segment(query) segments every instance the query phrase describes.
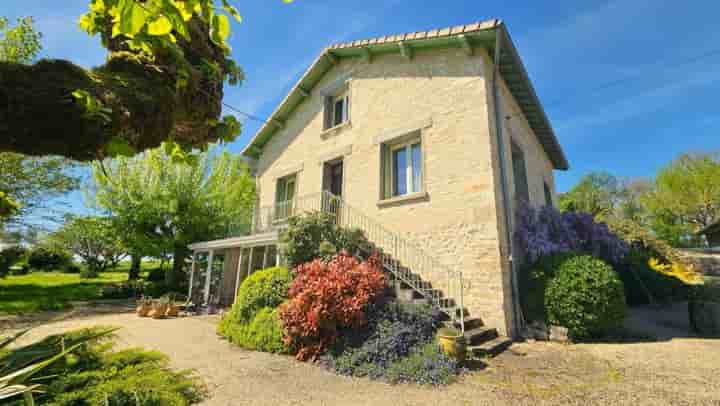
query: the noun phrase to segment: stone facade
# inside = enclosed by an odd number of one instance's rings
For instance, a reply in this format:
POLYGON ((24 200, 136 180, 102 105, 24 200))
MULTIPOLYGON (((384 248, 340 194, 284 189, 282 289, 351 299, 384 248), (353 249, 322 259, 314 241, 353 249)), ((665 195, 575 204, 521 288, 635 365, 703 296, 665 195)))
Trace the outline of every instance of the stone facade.
MULTIPOLYGON (((492 97, 492 66, 486 53, 479 49, 471 57, 458 48, 415 52, 412 59, 396 54, 378 55, 369 61, 358 58, 341 60, 320 82, 263 149, 257 164, 257 184, 260 207, 274 204, 277 179, 293 173, 297 176, 296 197, 321 192, 323 182, 323 162, 343 158, 343 199, 390 230, 402 233, 447 267, 463 270, 465 282, 464 304, 472 314, 503 333, 512 334, 512 293, 506 253, 507 242, 498 169, 500 163, 494 128, 492 97), (421 138, 423 191, 412 199, 381 201, 381 144, 385 139, 417 132, 421 138), (324 104, 323 89, 337 85, 339 81, 347 84, 350 100, 350 123, 324 132, 324 104)), ((545 199, 544 182, 554 196, 553 166, 523 117, 507 89, 502 89, 503 115, 513 115, 503 123, 506 151, 505 161, 510 175, 508 181, 513 189, 510 138, 524 151, 530 200, 543 205, 545 199)), ((436 283, 433 275, 422 275, 436 283)))

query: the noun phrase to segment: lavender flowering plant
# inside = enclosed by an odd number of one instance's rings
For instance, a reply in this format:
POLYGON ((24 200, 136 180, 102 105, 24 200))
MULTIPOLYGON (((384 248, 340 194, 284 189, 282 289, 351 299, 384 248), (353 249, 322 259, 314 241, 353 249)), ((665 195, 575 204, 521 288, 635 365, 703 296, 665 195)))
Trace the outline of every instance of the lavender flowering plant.
POLYGON ((516 214, 516 220, 514 236, 516 247, 524 254, 526 262, 533 263, 543 257, 560 253, 574 252, 588 254, 601 259, 616 267, 621 263, 630 250, 630 246, 626 242, 610 231, 606 224, 595 222, 592 216, 586 213, 574 212, 561 213, 556 208, 548 206, 537 208, 526 205, 522 205, 516 214))

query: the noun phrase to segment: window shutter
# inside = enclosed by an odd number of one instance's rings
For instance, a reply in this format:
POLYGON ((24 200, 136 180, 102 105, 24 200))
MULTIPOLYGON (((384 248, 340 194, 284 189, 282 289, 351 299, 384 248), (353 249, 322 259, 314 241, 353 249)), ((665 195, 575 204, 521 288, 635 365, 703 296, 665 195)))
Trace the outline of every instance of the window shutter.
POLYGON ((324 99, 324 124, 323 129, 328 129, 332 127, 333 111, 333 98, 325 96, 324 99))
POLYGON ((346 122, 350 120, 350 102, 349 93, 345 95, 344 100, 344 113, 343 122, 346 122))
POLYGON ((390 149, 387 144, 381 144, 381 193, 382 199, 386 199, 392 197, 392 181, 391 174, 392 158, 390 149))

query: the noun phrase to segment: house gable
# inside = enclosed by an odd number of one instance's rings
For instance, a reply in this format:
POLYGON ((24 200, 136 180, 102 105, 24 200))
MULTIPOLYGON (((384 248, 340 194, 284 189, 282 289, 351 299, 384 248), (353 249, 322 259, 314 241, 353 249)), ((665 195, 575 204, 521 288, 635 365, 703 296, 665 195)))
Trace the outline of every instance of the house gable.
POLYGON ((312 94, 325 75, 344 60, 360 60, 370 63, 378 55, 397 54, 411 61, 417 52, 441 48, 461 50, 470 56, 478 49, 488 49, 490 56, 498 41, 502 41, 500 61, 500 72, 510 91, 555 169, 568 169, 569 165, 549 123, 515 48, 502 22, 496 19, 484 22, 443 29, 382 37, 333 45, 327 48, 322 52, 276 109, 270 118, 259 130, 242 153, 246 156, 257 159, 265 146, 285 124, 290 115, 312 94))

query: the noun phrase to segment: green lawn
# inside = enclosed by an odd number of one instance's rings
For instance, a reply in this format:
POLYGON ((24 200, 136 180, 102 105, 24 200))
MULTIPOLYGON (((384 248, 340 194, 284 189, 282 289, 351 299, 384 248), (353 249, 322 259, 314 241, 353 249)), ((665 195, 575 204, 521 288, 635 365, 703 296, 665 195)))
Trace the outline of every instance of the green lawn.
POLYGON ((123 281, 127 279, 127 272, 109 272, 101 273, 97 279, 81 279, 79 274, 69 274, 57 272, 33 272, 27 275, 19 276, 8 276, 0 281, 0 314, 23 314, 46 310, 60 310, 70 307, 70 302, 97 299, 102 286, 110 283, 123 281))

